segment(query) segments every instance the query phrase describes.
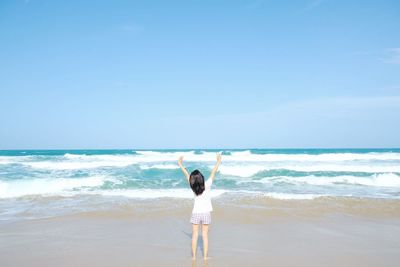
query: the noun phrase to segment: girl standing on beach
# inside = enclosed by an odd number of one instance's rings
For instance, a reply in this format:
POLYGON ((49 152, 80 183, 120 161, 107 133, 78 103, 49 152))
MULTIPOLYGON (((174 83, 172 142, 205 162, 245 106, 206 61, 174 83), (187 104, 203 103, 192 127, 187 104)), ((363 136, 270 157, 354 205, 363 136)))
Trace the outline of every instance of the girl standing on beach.
POLYGON ((186 177, 194 194, 194 206, 193 208, 190 222, 192 223, 192 259, 196 259, 196 253, 198 237, 199 225, 202 224, 202 231, 204 259, 208 259, 207 255, 208 251, 208 229, 211 222, 211 216, 210 212, 213 211, 211 201, 210 190, 216 173, 221 162, 221 155, 217 153, 217 162, 213 169, 209 178, 204 182, 204 177, 199 170, 194 170, 190 175, 186 169, 183 165, 183 156, 179 157, 178 163, 182 171, 186 177))

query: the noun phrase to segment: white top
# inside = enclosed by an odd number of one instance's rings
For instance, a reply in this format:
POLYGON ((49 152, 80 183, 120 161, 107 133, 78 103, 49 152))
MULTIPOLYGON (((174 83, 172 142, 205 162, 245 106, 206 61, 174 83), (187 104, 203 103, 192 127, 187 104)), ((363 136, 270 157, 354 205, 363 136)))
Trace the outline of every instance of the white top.
POLYGON ((192 212, 193 213, 203 213, 210 212, 213 210, 211 202, 211 197, 210 193, 211 187, 213 181, 211 178, 207 178, 209 179, 205 182, 205 189, 202 194, 197 196, 194 193, 194 206, 192 212))

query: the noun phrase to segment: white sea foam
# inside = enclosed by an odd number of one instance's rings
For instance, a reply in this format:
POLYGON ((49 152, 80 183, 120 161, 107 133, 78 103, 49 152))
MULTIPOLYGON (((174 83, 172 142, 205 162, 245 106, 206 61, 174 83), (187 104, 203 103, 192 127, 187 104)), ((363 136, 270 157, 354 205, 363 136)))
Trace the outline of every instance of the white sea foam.
POLYGON ((22 162, 18 162, 24 165, 27 165, 33 168, 41 169, 66 170, 89 169, 104 167, 124 167, 136 163, 132 155, 79 155, 66 153, 64 156, 56 158, 55 160, 45 160, 22 162))
MULTIPOLYGON (((400 153, 386 152, 355 153, 333 153, 311 154, 279 154, 275 153, 267 154, 253 154, 249 149, 244 151, 237 151, 231 152, 231 155, 223 155, 223 161, 244 162, 242 161, 253 162, 263 162, 286 161, 316 161, 320 162, 341 161, 366 160, 400 160, 400 153)), ((185 152, 178 152, 180 151, 172 152, 148 151, 139 151, 136 153, 149 159, 152 158, 157 161, 168 161, 172 160, 175 161, 181 154, 188 161, 211 161, 215 160, 215 152, 204 152, 201 154, 197 154, 193 151, 185 152)))
POLYGON ((298 163, 299 164, 288 163, 256 165, 252 164, 246 165, 243 163, 239 165, 221 165, 219 170, 221 174, 228 175, 243 177, 250 177, 262 171, 279 170, 283 169, 288 170, 302 172, 354 172, 377 173, 396 173, 400 172, 400 165, 389 165, 387 164, 383 165, 375 164, 377 165, 357 164, 324 164, 316 163, 312 164, 298 163))
POLYGON ((74 161, 63 161, 59 162, 51 161, 39 161, 37 162, 29 162, 23 163, 23 165, 27 165, 33 168, 41 169, 58 170, 68 170, 89 169, 93 169, 103 167, 124 167, 132 164, 133 163, 120 161, 120 162, 114 161, 116 162, 98 161, 88 162, 82 161, 84 162, 74 161))
POLYGON ((30 160, 35 159, 35 156, 0 156, 0 164, 10 164, 24 162, 30 160))
POLYGON ((261 171, 266 170, 268 170, 268 167, 263 166, 259 165, 246 165, 230 166, 222 165, 219 167, 219 171, 221 174, 234 176, 245 177, 250 177, 256 174, 261 171))
POLYGON ((179 166, 178 165, 166 164, 157 164, 153 165, 140 165, 140 169, 145 169, 143 170, 150 169, 179 169, 179 166))
MULTIPOLYGON (((104 190, 100 190, 88 191, 87 194, 97 194, 105 196, 119 196, 131 198, 153 199, 154 198, 162 198, 166 197, 171 198, 193 198, 193 193, 190 189, 186 189, 182 188, 183 189, 122 189, 104 190)), ((227 192, 227 190, 213 189, 211 192, 211 197, 218 197, 222 195, 227 192)))
MULTIPOLYGON (((331 193, 347 194, 351 191, 369 195, 377 194, 373 192, 358 192, 358 185, 376 187, 400 188, 400 182, 400 161, 396 159, 400 153, 348 153, 311 155, 287 154, 252 154, 250 150, 233 152, 229 155, 223 155, 223 162, 219 170, 222 178, 235 180, 237 185, 249 182, 259 182, 274 185, 281 181, 290 185, 282 185, 290 194, 291 184, 301 189, 303 185, 324 186, 325 193, 329 185, 331 193), (370 176, 354 176, 349 174, 332 176, 318 176, 310 175, 301 177, 285 176, 271 177, 259 180, 250 178, 255 175, 262 176, 262 171, 281 170, 281 169, 302 172, 347 172, 370 173, 370 176), (334 185, 346 185, 353 186, 342 192, 335 191, 334 185)), ((72 173, 76 170, 86 170, 94 176, 110 172, 114 173, 113 167, 125 167, 133 164, 143 170, 151 169, 168 170, 178 169, 177 159, 180 155, 184 155, 185 161, 199 162, 211 169, 215 161, 215 152, 204 152, 198 155, 193 151, 178 152, 138 151, 137 154, 89 155, 72 154, 68 153, 61 156, 0 156, 0 161, 4 164, 15 163, 29 166, 35 169, 56 170, 66 170, 72 173), (100 167, 111 167, 105 170, 92 170, 100 167)), ((42 179, 34 178, 28 180, 0 181, 0 198, 24 196, 31 194, 48 195, 53 194, 57 195, 92 194, 90 190, 85 189, 85 183, 90 188, 102 185, 102 181, 95 178, 69 179, 47 179, 45 175, 42 179)), ((152 188, 139 190, 127 188, 124 190, 110 190, 106 191, 98 190, 100 194, 119 195, 142 198, 179 196, 179 191, 168 191, 176 189, 171 188, 164 191, 152 188)), ((132 174, 126 174, 131 180, 137 173, 138 169, 132 169, 132 174)), ((389 194, 383 188, 381 194, 389 194)), ((188 198, 187 192, 180 195, 188 198)), ((246 189, 244 184, 241 189, 246 189)), ((144 174, 138 174, 140 178, 144 174)), ((307 186, 303 192, 307 192, 307 186)), ((14 166, 9 170, 14 170, 14 166)), ((172 182, 171 187, 175 187, 172 182)), ((175 186, 179 185, 178 181, 175 186)), ((29 170, 25 170, 29 174, 29 170)), ((321 192, 318 188, 317 192, 321 192)))
POLYGON ((238 156, 251 156, 252 154, 250 150, 246 150, 244 151, 239 151, 231 152, 231 156, 237 157, 238 156))
POLYGON ((380 187, 400 187, 400 176, 392 173, 385 173, 383 174, 374 174, 370 176, 366 177, 362 177, 347 175, 342 175, 330 177, 326 176, 318 176, 312 175, 299 177, 287 176, 268 177, 258 180, 251 180, 239 181, 239 183, 252 182, 258 183, 273 184, 277 182, 284 182, 294 184, 305 184, 322 186, 342 184, 353 185, 360 185, 380 187))
MULTIPOLYGON (((33 195, 50 196, 72 196, 85 194, 90 195, 119 196, 133 198, 159 198, 163 197, 180 198, 193 198, 193 194, 190 188, 166 189, 152 189, 148 188, 142 189, 98 189, 97 187, 102 186, 106 181, 110 181, 116 184, 120 184, 121 181, 111 177, 99 176, 90 176, 92 177, 80 178, 56 178, 52 179, 48 178, 23 180, 1 181, 0 179, 0 198, 13 198, 33 195)), ((211 197, 217 197, 228 191, 220 189, 215 189, 211 191, 211 197)))
POLYGON ((0 164, 9 164, 13 162, 8 159, 10 157, 0 156, 0 164))
POLYGON ((81 178, 56 178, 52 179, 48 178, 36 179, 22 180, 4 181, 0 181, 0 198, 10 198, 31 195, 73 195, 75 192, 71 190, 82 188, 102 186, 105 181, 110 180, 114 181, 115 180, 107 177, 97 176, 91 176, 93 177, 81 178))
MULTIPOLYGON (((253 154, 250 150, 231 152, 231 155, 224 155, 222 159, 223 161, 221 168, 226 174, 245 177, 253 175, 261 170, 284 169, 299 171, 330 171, 385 172, 400 172, 400 153, 384 152, 360 153, 327 153, 314 155, 308 154, 253 154)), ((90 169, 104 167, 123 167, 135 164, 146 166, 161 166, 158 164, 172 165, 176 165, 179 157, 184 156, 184 162, 201 162, 211 163, 215 162, 215 152, 204 152, 201 154, 197 154, 193 151, 187 151, 183 152, 137 151, 136 154, 91 155, 83 155, 66 153, 64 156, 54 156, 54 159, 43 158, 42 156, 0 156, 0 164, 9 164, 14 163, 27 165, 33 168, 42 169, 66 170, 83 169, 90 169)))
POLYGON ((87 157, 87 155, 85 154, 73 154, 68 153, 64 154, 64 157, 68 159, 81 159, 85 157, 87 157))
MULTIPOLYGON (((91 191, 87 193, 92 194, 99 194, 105 196, 121 196, 131 198, 151 199, 169 197, 167 198, 172 198, 193 199, 193 192, 189 189, 120 189, 118 190, 113 190, 91 191)), ((257 195, 264 196, 277 199, 313 199, 325 195, 313 194, 296 194, 284 193, 262 192, 258 192, 243 190, 235 191, 237 190, 230 190, 214 189, 210 191, 213 198, 219 197, 225 194, 231 194, 231 196, 237 195, 239 193, 243 194, 247 194, 251 196, 257 195)))
POLYGON ((318 177, 314 176, 302 177, 294 180, 314 185, 327 185, 342 184, 357 185, 361 185, 381 187, 400 187, 400 176, 392 173, 386 173, 384 174, 375 174, 369 177, 359 177, 347 175, 342 176, 328 177, 318 177))
POLYGON ((309 200, 314 199, 319 197, 323 197, 325 195, 313 194, 297 194, 281 193, 269 192, 267 193, 263 193, 263 195, 272 198, 286 200, 309 200))

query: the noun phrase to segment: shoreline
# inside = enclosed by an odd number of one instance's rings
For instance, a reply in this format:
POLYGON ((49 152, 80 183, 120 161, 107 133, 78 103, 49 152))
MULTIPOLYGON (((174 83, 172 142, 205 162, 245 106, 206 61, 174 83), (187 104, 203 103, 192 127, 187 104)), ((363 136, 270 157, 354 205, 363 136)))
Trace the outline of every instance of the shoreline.
MULTIPOLYGON (((24 202, 25 206, 15 213, 15 219, 20 220, 24 220, 56 217, 77 214, 109 212, 129 215, 131 211, 146 216, 167 210, 175 214, 190 213, 193 203, 193 198, 175 198, 167 197, 143 199, 144 198, 130 198, 118 196, 88 195, 76 195, 72 196, 28 196, 17 198, 0 199, 0 203, 6 206, 15 205, 24 202)), ((383 218, 400 217, 400 199, 347 197, 339 197, 325 196, 308 199, 282 199, 259 195, 224 195, 212 198, 214 210, 222 210, 226 207, 231 208, 241 208, 249 211, 256 210, 272 216, 288 216, 292 215, 301 216, 319 216, 324 214, 335 213, 348 214, 358 216, 366 216, 383 218)), ((0 218, 0 222, 7 223, 7 220, 0 218)))
POLYGON ((95 266, 264 266, 268 265, 285 266, 397 266, 400 247, 400 201, 396 200, 334 199, 294 200, 284 200, 266 199, 230 200, 220 198, 212 200, 214 208, 210 230, 210 261, 205 265, 201 258, 201 246, 199 250, 198 259, 194 265, 190 259, 191 226, 189 220, 192 204, 191 200, 128 201, 103 210, 80 212, 48 218, 24 220, 3 224, 0 230, 0 266, 95 266))

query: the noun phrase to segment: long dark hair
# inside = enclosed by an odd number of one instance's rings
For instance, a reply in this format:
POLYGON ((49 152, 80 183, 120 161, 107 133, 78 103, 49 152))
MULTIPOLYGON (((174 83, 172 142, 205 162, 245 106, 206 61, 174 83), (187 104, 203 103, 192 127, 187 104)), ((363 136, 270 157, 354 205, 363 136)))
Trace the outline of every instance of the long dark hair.
POLYGON ((197 196, 202 194, 205 189, 204 181, 204 177, 200 171, 196 169, 190 175, 190 180, 189 178, 190 183, 190 187, 191 187, 193 191, 197 196))

